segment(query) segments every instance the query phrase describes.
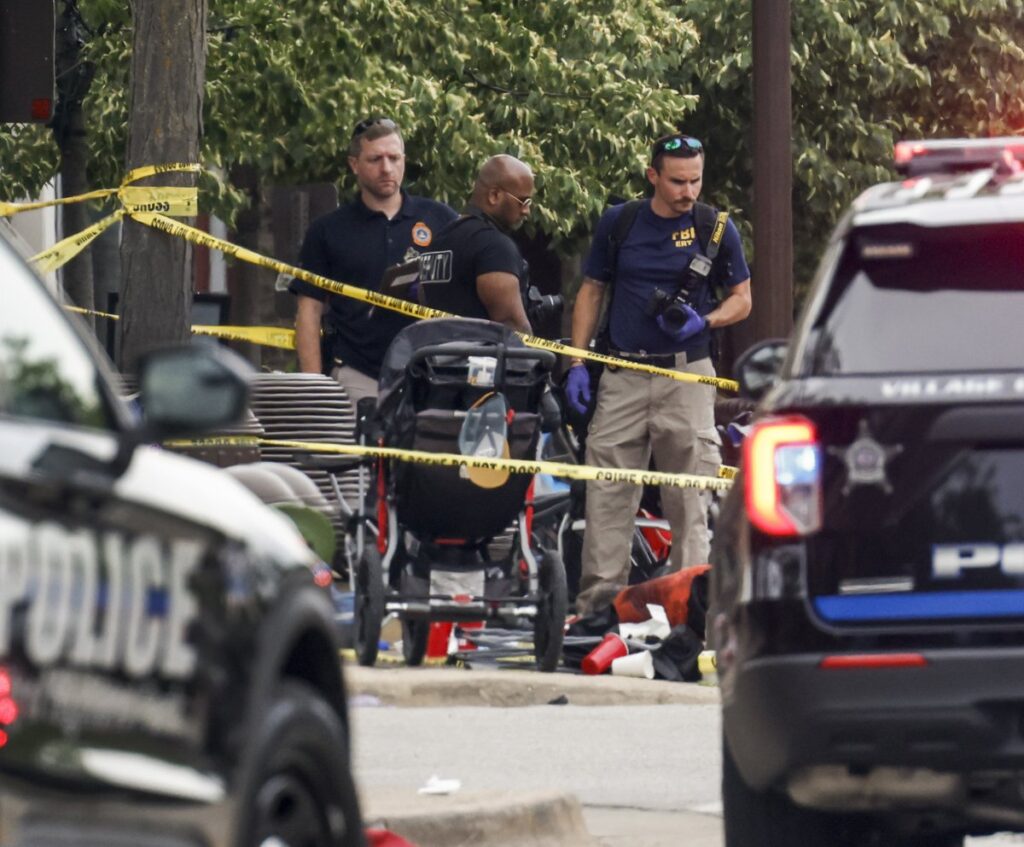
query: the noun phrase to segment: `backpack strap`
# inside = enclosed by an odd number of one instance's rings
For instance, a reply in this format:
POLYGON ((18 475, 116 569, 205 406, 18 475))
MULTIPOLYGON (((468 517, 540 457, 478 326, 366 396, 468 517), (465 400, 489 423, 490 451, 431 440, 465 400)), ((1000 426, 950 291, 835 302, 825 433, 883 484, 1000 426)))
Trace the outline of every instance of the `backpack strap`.
POLYGON ((645 201, 640 198, 622 203, 622 210, 616 220, 608 237, 606 256, 606 285, 613 286, 617 273, 619 252, 629 233, 636 219, 638 212, 645 201))
POLYGON ((606 254, 604 307, 596 331, 595 339, 597 352, 607 352, 609 347, 608 326, 614 294, 614 285, 617 274, 619 252, 628 235, 645 200, 641 199, 625 201, 608 237, 606 254))

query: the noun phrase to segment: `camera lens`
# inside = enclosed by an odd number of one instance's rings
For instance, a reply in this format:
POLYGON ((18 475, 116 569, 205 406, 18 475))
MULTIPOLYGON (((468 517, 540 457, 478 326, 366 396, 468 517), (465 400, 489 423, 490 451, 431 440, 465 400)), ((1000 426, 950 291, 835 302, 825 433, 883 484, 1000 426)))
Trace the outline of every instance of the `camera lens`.
POLYGON ((527 295, 527 310, 529 318, 538 320, 559 313, 563 307, 564 299, 561 295, 544 295, 534 286, 530 286, 527 295))
POLYGON ((665 307, 663 314, 663 319, 665 323, 675 328, 681 327, 686 321, 688 316, 681 303, 678 299, 675 299, 665 307))

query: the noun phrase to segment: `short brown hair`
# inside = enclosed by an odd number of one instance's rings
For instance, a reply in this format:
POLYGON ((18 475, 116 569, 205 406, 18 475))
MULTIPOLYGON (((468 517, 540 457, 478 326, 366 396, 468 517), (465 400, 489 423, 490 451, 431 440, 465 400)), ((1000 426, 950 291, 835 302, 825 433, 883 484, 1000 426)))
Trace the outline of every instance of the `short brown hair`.
POLYGON ((354 158, 358 157, 361 151, 363 140, 371 141, 394 134, 402 141, 400 129, 394 121, 385 117, 371 117, 363 120, 356 124, 349 144, 348 155, 354 158))

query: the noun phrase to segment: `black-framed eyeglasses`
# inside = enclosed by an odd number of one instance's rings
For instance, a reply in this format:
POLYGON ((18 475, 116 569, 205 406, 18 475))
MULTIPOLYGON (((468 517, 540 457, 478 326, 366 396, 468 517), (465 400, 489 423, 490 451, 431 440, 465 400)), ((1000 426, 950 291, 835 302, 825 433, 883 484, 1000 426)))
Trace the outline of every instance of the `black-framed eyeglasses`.
POLYGON ((503 188, 498 189, 515 200, 520 204, 521 208, 526 209, 531 207, 533 202, 533 197, 521 198, 503 188))
POLYGON ((674 153, 682 157, 692 157, 703 153, 704 149, 702 144, 698 139, 682 134, 675 134, 657 140, 652 149, 652 161, 660 155, 667 153, 674 153))
POLYGON ((390 129, 395 129, 396 125, 394 121, 385 117, 374 117, 364 119, 355 125, 352 135, 355 138, 363 134, 373 127, 380 126, 390 129))

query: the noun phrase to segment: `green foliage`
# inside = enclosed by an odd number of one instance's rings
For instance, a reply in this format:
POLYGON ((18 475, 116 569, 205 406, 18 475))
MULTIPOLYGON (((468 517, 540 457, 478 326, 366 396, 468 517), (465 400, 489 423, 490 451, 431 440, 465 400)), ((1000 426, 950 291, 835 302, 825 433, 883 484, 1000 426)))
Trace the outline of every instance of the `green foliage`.
POLYGON ((920 39, 907 45, 908 56, 927 73, 930 83, 926 96, 913 101, 914 128, 921 137, 954 135, 995 136, 1024 133, 1024 0, 948 0, 943 4, 948 14, 948 27, 939 40, 920 39))
MULTIPOLYGON (((792 43, 795 279, 799 296, 813 272, 825 240, 843 208, 867 185, 896 176, 891 168, 893 143, 901 138, 997 135, 1024 131, 1022 104, 1024 72, 1024 2, 1020 0, 793 0, 792 5, 792 43)), ((733 211, 749 238, 752 174, 751 0, 689 0, 683 7, 701 34, 703 61, 692 65, 692 74, 679 78, 679 85, 700 96, 700 105, 684 127, 708 143, 707 197, 733 211)))
POLYGON ((461 206, 482 160, 495 152, 510 152, 531 163, 537 174, 539 194, 533 225, 559 240, 582 234, 612 192, 637 193, 647 139, 667 129, 695 105, 695 99, 667 87, 665 79, 685 66, 697 45, 694 28, 655 0, 605 0, 594 3, 427 0, 414 4, 398 0, 349 0, 342 16, 333 4, 308 1, 288 4, 214 1, 206 107, 207 146, 227 163, 252 164, 264 175, 282 181, 340 180, 348 189, 347 148, 352 125, 367 115, 386 114, 396 119, 405 131, 412 189, 461 206))
POLYGON ((132 48, 132 37, 130 5, 110 0, 80 0, 82 15, 96 33, 85 45, 83 59, 93 64, 95 75, 83 105, 87 125, 90 156, 88 179, 94 187, 116 187, 123 179, 127 142, 129 85, 132 48))
MULTIPOLYGON (((253 166, 268 184, 334 180, 351 190, 345 157, 352 125, 372 113, 393 116, 405 130, 410 189, 461 206, 481 160, 497 151, 518 154, 535 168, 539 191, 531 224, 567 252, 579 245, 610 195, 640 195, 648 145, 658 135, 679 125, 707 143, 706 198, 729 209, 749 240, 751 203, 751 0, 418 0, 291 0, 210 0, 203 162, 216 173, 202 180, 201 203, 228 218, 245 200, 224 178, 236 166, 253 166)), ((1024 0, 795 0, 792 4, 796 276, 801 285, 809 278, 823 241, 842 208, 869 183, 891 177, 891 144, 901 137, 1003 134, 1024 129, 1024 0)), ((123 172, 131 43, 130 5, 120 0, 78 0, 93 35, 85 50, 97 73, 85 105, 91 154, 90 179, 95 187, 117 185, 123 172)), ((32 194, 58 167, 58 155, 46 131, 38 127, 0 128, 0 198, 32 194)))
MULTIPOLYGON (((537 173, 539 194, 532 225, 558 241, 583 235, 611 193, 639 194, 646 145, 694 108, 697 98, 672 88, 665 80, 681 74, 698 47, 694 27, 659 0, 598 0, 591 2, 492 0, 349 0, 345 4, 303 0, 282 4, 268 0, 210 0, 204 120, 204 163, 223 174, 240 165, 253 165, 265 180, 286 183, 337 180, 350 189, 346 157, 351 127, 367 114, 388 114, 404 128, 409 159, 408 179, 411 189, 461 206, 468 194, 477 168, 490 153, 511 152, 531 163, 537 173)), ((131 43, 129 5, 113 0, 80 0, 82 12, 94 33, 86 52, 97 73, 85 105, 92 159, 89 176, 95 186, 117 185, 123 172, 131 43)), ((52 173, 57 162, 19 139, 18 153, 5 151, 0 186, 36 185, 29 177, 52 173)), ((204 183, 201 202, 224 216, 238 209, 241 195, 212 178, 204 183)))
POLYGON ((35 197, 52 177, 59 167, 60 155, 50 130, 36 124, 0 124, 0 200, 14 202, 35 197))

